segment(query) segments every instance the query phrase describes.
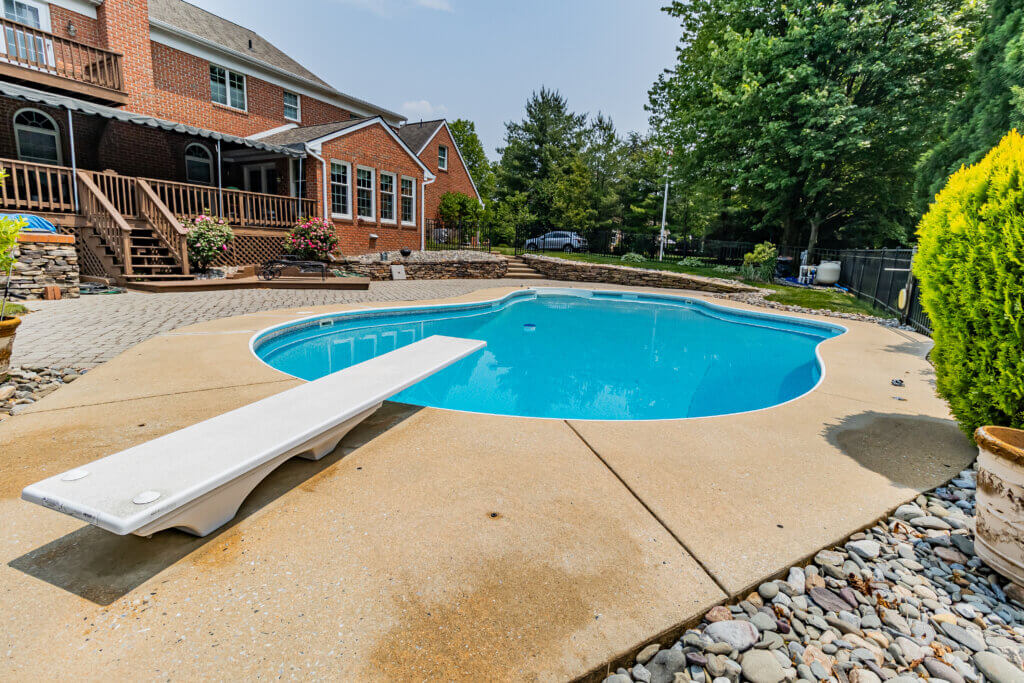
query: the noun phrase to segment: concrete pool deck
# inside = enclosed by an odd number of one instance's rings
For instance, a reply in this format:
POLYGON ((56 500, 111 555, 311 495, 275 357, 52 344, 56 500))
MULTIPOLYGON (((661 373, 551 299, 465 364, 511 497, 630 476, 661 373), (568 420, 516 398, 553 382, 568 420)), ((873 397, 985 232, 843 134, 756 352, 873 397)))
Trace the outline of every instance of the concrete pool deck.
MULTIPOLYGON (((710 608, 876 520, 906 500, 955 476, 975 455, 934 393, 927 338, 877 325, 820 317, 850 330, 820 346, 827 377, 815 391, 783 406, 741 415, 635 423, 538 420, 468 414, 390 403, 347 437, 333 454, 318 462, 289 461, 253 492, 232 524, 201 540, 173 530, 148 539, 115 536, 18 499, 23 486, 298 384, 254 359, 247 346, 254 331, 314 313, 400 304, 308 307, 221 319, 174 330, 142 342, 0 425, 0 611, 5 627, 0 676, 199 678, 234 679, 259 675, 377 679, 564 679, 581 676, 698 617, 710 608), (898 376, 906 388, 889 385, 898 376)), ((500 287, 442 301, 478 301, 496 298, 516 288, 500 287)))

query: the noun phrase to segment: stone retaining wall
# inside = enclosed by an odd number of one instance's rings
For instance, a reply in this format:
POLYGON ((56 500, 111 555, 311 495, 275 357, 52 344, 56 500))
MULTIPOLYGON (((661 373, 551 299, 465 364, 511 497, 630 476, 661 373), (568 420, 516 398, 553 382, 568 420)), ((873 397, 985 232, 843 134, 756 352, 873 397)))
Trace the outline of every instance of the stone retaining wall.
POLYGON ((504 277, 507 271, 507 261, 499 256, 479 255, 470 260, 443 258, 432 259, 423 252, 417 252, 410 258, 389 258, 383 261, 357 257, 347 258, 344 263, 348 269, 362 276, 377 280, 392 280, 391 265, 403 265, 408 279, 436 280, 441 279, 483 279, 504 277))
POLYGON ((549 279, 569 281, 607 283, 631 286, 640 286, 683 289, 719 293, 736 293, 757 291, 756 289, 735 281, 672 272, 615 265, 597 264, 558 258, 525 254, 521 258, 528 265, 549 279))
MULTIPOLYGON (((11 276, 10 291, 11 297, 17 300, 44 299, 46 285, 59 285, 62 298, 77 298, 79 294, 79 269, 74 236, 44 233, 21 233, 14 249, 15 262, 11 276)), ((5 272, 0 277, 0 290, 7 280, 5 272)))

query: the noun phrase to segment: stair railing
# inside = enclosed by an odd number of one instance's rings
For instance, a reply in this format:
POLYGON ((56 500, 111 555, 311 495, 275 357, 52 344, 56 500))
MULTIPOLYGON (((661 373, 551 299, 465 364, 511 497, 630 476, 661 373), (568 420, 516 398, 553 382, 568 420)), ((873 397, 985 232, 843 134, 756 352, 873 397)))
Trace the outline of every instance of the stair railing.
POLYGON ((98 234, 111 249, 120 261, 124 275, 132 275, 130 237, 132 229, 123 216, 93 181, 89 172, 78 170, 77 175, 81 211, 89 221, 98 234))
POLYGON ((154 232, 169 251, 181 267, 184 275, 189 275, 190 271, 186 230, 160 199, 147 181, 139 177, 136 181, 137 196, 136 201, 140 218, 146 220, 154 232))

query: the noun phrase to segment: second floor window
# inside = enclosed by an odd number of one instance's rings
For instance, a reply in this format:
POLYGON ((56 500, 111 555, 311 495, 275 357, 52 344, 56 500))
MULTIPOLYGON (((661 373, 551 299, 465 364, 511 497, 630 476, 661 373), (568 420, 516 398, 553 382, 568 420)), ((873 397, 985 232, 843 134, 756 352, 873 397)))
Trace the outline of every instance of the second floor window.
POLYGON ((240 74, 215 65, 210 65, 211 98, 213 102, 245 111, 246 109, 246 82, 244 74, 240 74))
POLYGON ((401 219, 404 224, 415 224, 415 179, 404 176, 401 180, 401 219))
POLYGON ((380 209, 382 221, 395 222, 395 174, 382 172, 380 178, 381 205, 380 209))
POLYGON ((374 172, 371 168, 357 168, 356 182, 357 198, 357 213, 358 217, 372 220, 375 216, 374 207, 374 172))
POLYGON ((441 144, 438 148, 438 166, 439 170, 448 170, 448 148, 441 144))
POLYGON ((300 102, 299 95, 285 91, 284 94, 284 117, 290 120, 297 121, 301 120, 300 102))

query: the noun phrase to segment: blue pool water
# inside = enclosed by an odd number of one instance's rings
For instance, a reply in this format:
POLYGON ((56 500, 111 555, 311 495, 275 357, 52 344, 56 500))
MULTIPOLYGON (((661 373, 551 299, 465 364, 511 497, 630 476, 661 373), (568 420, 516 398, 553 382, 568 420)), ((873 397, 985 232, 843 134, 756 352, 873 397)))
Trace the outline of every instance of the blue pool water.
POLYGON ((583 290, 522 290, 494 303, 338 314, 274 329, 258 336, 253 345, 256 354, 270 366, 309 381, 435 334, 486 340, 488 347, 396 395, 393 400, 418 405, 485 413, 548 418, 622 420, 677 418, 729 414, 776 405, 806 393, 818 383, 822 372, 815 350, 819 342, 842 333, 841 327, 768 315, 741 313, 686 298, 583 290))

